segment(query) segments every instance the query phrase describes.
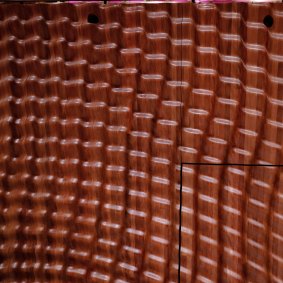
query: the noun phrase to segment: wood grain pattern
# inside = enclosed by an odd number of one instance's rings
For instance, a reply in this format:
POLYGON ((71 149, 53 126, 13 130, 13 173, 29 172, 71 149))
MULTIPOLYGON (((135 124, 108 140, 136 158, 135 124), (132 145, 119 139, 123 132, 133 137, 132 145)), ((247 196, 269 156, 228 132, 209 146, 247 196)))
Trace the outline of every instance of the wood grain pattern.
POLYGON ((124 4, 68 3, 42 4, 0 4, 0 282, 178 282, 179 254, 180 171, 182 162, 182 240, 180 274, 180 282, 275 282, 283 282, 283 173, 281 167, 259 166, 224 166, 196 165, 200 163, 225 163, 282 165, 283 121, 283 4, 193 4, 189 3, 161 4, 124 4), (263 23, 265 15, 273 16, 273 25, 267 28, 263 23), (98 23, 88 23, 88 15, 98 16, 98 23))

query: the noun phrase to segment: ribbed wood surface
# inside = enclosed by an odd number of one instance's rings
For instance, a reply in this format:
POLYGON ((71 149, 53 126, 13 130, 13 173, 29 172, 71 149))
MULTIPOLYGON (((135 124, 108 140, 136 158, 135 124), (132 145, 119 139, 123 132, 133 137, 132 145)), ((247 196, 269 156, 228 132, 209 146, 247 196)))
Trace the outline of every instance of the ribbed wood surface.
POLYGON ((276 165, 283 164, 282 152, 283 136, 283 4, 135 4, 0 4, 0 282, 178 282, 179 223, 181 172, 182 167, 182 211, 180 282, 283 282, 283 174, 282 167, 229 165, 216 166, 212 165, 180 164, 185 163, 267 164, 276 165), (273 27, 267 27, 262 23, 267 14, 273 17, 273 27))

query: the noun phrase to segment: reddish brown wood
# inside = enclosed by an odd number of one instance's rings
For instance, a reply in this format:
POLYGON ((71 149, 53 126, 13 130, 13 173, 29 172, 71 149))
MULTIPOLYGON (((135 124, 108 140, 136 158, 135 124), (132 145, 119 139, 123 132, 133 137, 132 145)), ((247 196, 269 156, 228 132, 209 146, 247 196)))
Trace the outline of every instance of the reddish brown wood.
POLYGON ((180 282, 283 282, 283 175, 281 167, 228 165, 224 166, 198 165, 199 163, 282 164, 283 120, 283 4, 189 4, 132 4, 59 3, 53 4, 0 4, 0 11, 0 244, 0 282, 178 282, 180 183, 181 163, 196 163, 182 165, 182 213, 180 282), (263 22, 266 15, 273 16, 273 25, 267 28, 263 22), (96 21, 97 15, 99 23, 88 23, 88 18, 96 21))

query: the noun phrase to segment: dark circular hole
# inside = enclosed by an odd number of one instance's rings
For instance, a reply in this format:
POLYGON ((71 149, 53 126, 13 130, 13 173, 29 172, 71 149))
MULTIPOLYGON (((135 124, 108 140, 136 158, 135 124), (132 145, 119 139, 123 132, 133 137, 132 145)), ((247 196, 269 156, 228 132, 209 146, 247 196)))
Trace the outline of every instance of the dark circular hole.
POLYGON ((99 21, 98 17, 94 14, 89 14, 88 17, 88 22, 94 24, 98 23, 99 21))
POLYGON ((264 25, 267 27, 271 27, 273 24, 273 20, 272 16, 268 15, 266 16, 265 17, 263 21, 264 25))

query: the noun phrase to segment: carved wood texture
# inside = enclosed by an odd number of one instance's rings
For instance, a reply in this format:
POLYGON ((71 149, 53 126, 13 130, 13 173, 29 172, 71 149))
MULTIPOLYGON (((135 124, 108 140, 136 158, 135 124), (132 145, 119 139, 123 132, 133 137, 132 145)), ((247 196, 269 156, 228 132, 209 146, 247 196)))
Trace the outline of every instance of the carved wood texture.
POLYGON ((180 171, 182 167, 182 213, 180 282, 283 282, 283 173, 280 167, 230 165, 222 166, 187 164, 180 163, 228 163, 277 165, 282 163, 283 123, 283 4, 131 4, 62 3, 58 4, 0 4, 0 276, 1 282, 178 282, 178 270, 180 190, 180 171), (266 27, 262 21, 267 14, 273 17, 273 27, 266 27), (99 23, 88 23, 89 14, 91 21, 97 17, 99 23))

